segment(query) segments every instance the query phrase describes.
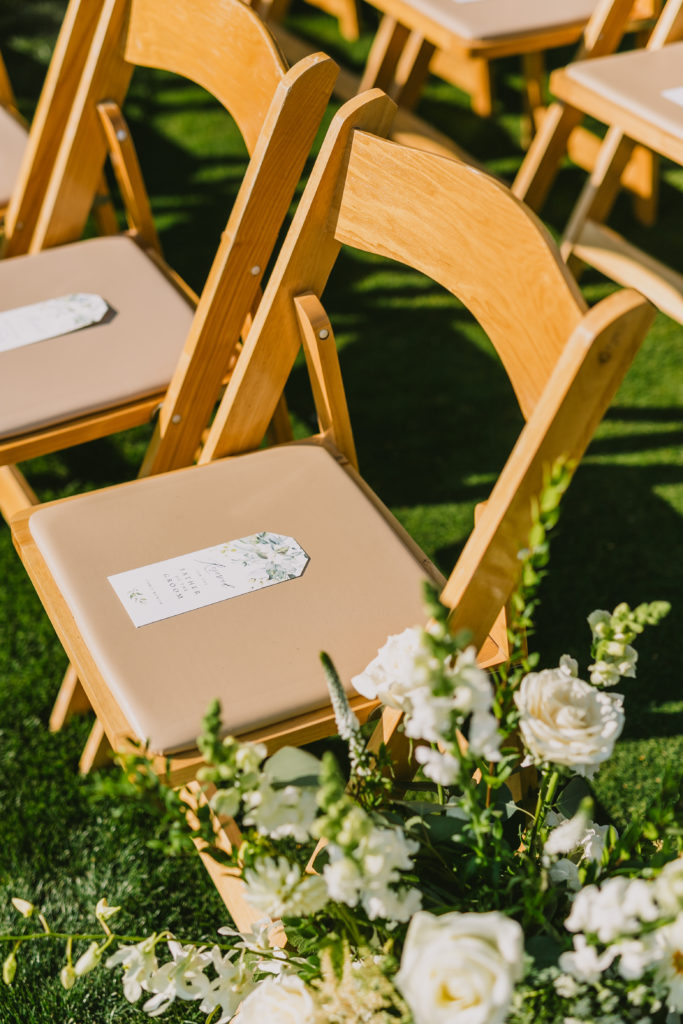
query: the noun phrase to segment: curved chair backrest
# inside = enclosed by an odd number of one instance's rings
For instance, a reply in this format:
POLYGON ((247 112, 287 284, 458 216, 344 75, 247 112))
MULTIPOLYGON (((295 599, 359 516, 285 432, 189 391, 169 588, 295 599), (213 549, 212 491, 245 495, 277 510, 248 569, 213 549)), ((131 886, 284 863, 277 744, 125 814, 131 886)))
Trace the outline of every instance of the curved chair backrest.
POLYGON ((544 469, 560 456, 578 461, 650 324, 653 313, 649 304, 634 292, 619 292, 588 311, 549 234, 531 211, 483 171, 447 158, 401 147, 377 137, 389 131, 393 105, 376 91, 349 102, 336 117, 316 164, 240 358, 240 362, 213 423, 200 461, 257 448, 302 341, 294 299, 305 293, 321 296, 342 244, 389 256, 431 275, 467 305, 491 337, 511 380, 527 422, 441 598, 457 611, 456 622, 472 628, 481 642, 517 582, 517 551, 526 544, 531 523, 531 499, 541 488, 544 469))

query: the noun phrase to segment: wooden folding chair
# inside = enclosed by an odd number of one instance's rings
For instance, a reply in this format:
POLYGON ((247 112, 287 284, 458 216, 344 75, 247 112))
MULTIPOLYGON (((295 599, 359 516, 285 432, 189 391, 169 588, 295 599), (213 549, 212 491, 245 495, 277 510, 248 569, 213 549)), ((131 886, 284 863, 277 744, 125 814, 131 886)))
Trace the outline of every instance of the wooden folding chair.
POLYGON ((17 110, 13 92, 2 55, 0 53, 0 218, 4 217, 5 212, 17 180, 26 145, 28 134, 25 122, 17 110))
MULTIPOLYGON (((49 181, 41 180, 42 199, 25 257, 0 263, 0 308, 7 309, 78 291, 102 294, 112 312, 110 322, 0 354, 0 507, 6 516, 34 497, 13 463, 146 422, 161 407, 155 434, 143 471, 150 472, 191 462, 225 374, 233 361, 243 323, 258 298, 261 278, 327 102, 336 71, 334 63, 319 53, 288 71, 275 43, 256 14, 236 0, 201 5, 181 0, 170 14, 162 0, 71 0, 71 33, 63 33, 63 41, 89 36, 92 44, 68 114, 65 118, 49 181), (120 110, 135 64, 172 69, 209 88, 234 117, 252 156, 200 301, 162 260, 135 150, 120 110), (130 229, 124 236, 67 243, 81 237, 109 149, 126 205, 130 229), (91 19, 95 6, 101 9, 94 26, 91 19)), ((41 178, 42 131, 39 116, 29 146, 35 159, 30 168, 41 178)), ((40 112, 45 125, 55 124, 48 94, 60 93, 54 80, 40 112)), ((8 229, 13 225, 14 202, 8 213, 8 229)), ((64 59, 57 65, 66 74, 64 59)))
MULTIPOLYGON (((551 89, 559 99, 552 111, 557 130, 544 141, 550 161, 563 122, 588 115, 608 125, 608 131, 600 148, 594 170, 586 182, 566 228, 561 250, 566 259, 589 264, 617 282, 636 288, 671 317, 683 325, 683 274, 653 258, 628 242, 605 224, 623 181, 624 168, 639 144, 683 166, 683 0, 668 0, 645 49, 612 55, 593 61, 572 64, 551 76, 551 89)), ((538 163, 542 170, 544 157, 539 148, 538 163)))
MULTIPOLYGON (((519 548, 527 542, 532 498, 540 489, 543 471, 558 455, 579 459, 652 320, 652 307, 640 296, 624 290, 588 311, 546 230, 500 183, 468 165, 385 141, 395 107, 378 90, 347 103, 334 118, 197 466, 64 500, 19 514, 12 523, 16 546, 113 746, 122 750, 130 736, 147 741, 159 759, 170 758, 171 779, 180 785, 192 779, 200 761, 193 740, 209 700, 221 697, 227 729, 242 738, 264 741, 271 751, 282 745, 310 742, 335 730, 317 653, 324 648, 333 656, 344 681, 365 667, 387 636, 423 619, 420 583, 426 579, 441 587, 455 628, 470 627, 484 663, 497 657, 487 635, 517 581, 519 548), (449 580, 445 581, 358 473, 332 326, 319 299, 343 243, 416 267, 459 297, 476 317, 497 349, 527 421, 449 580), (295 538, 310 558, 300 578, 135 629, 107 576, 265 530, 295 538), (321 431, 307 441, 258 450, 300 345, 304 344, 321 431)), ((360 716, 368 715, 373 703, 356 695, 350 702, 360 716)))
MULTIPOLYGON (((64 125, 72 106, 104 0, 70 0, 60 30, 30 130, 17 110, 6 69, 0 56, 0 213, 7 211, 3 227, 2 256, 26 254, 38 217, 41 203, 62 137, 64 125)), ((99 234, 112 234, 118 231, 117 219, 104 176, 98 182, 93 204, 93 214, 99 234)))
MULTIPOLYGON (((541 0, 479 0, 465 3, 451 0, 373 0, 373 4, 384 14, 367 63, 361 86, 384 88, 399 104, 411 106, 416 102, 429 71, 471 93, 473 109, 482 116, 490 116, 493 108, 491 62, 501 57, 518 56, 522 62, 528 139, 543 123, 546 112, 544 51, 581 40, 580 55, 586 57, 614 51, 626 30, 642 33, 661 4, 661 0, 622 0, 611 17, 605 15, 611 0, 569 0, 556 4, 541 0)), ((638 215, 652 220, 653 212, 646 202, 651 193, 654 171, 641 154, 626 180, 639 198, 638 215)), ((576 131, 565 140, 576 162, 590 169, 596 148, 585 132, 576 131)), ((535 209, 540 205, 531 191, 525 200, 535 209)))

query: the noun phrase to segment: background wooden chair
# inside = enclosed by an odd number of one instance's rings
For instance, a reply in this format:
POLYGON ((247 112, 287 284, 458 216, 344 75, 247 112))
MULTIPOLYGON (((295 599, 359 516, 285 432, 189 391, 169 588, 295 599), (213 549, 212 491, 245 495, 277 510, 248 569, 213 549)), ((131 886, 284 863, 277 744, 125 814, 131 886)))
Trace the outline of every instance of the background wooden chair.
POLYGON ((605 225, 623 182, 624 170, 639 144, 683 166, 683 0, 668 0, 645 49, 603 57, 598 60, 571 64, 551 77, 551 89, 558 99, 552 110, 556 131, 544 140, 544 152, 539 148, 536 162, 542 175, 545 163, 551 162, 562 124, 588 115, 608 125, 608 131, 600 148, 594 170, 587 180, 567 225, 562 245, 563 256, 575 264, 588 263, 615 281, 636 288, 676 321, 683 324, 683 268, 674 269, 651 257, 605 225))
MULTIPOLYGON (((7 211, 3 227, 2 256, 20 255, 27 252, 63 133, 64 124, 70 112, 104 0, 70 0, 61 27, 29 132, 26 123, 17 110, 5 65, 0 57, 0 212, 7 211)), ((117 233, 118 225, 105 178, 101 176, 94 197, 93 214, 99 234, 117 233)))
MULTIPOLYGON (((34 497, 13 463, 145 422, 161 407, 154 438, 144 468, 145 473, 191 462, 225 374, 234 358, 242 326, 258 297, 261 278, 330 94, 336 66, 329 59, 317 54, 288 72, 277 47, 257 15, 235 0, 223 0, 200 13, 192 3, 177 3, 171 18, 163 3, 152 0, 110 0, 92 27, 93 0, 72 0, 73 25, 67 39, 87 35, 80 18, 85 18, 92 46, 62 130, 49 181, 43 182, 43 126, 54 126, 48 91, 28 145, 35 161, 24 167, 26 182, 40 177, 42 197, 25 258, 0 263, 0 303, 4 309, 79 290, 101 293, 115 312, 110 323, 0 354, 0 507, 6 516, 34 497), (234 116, 252 157, 199 304, 196 296, 162 260, 136 154, 120 110, 135 63, 173 69, 209 88, 234 116), (109 148, 125 202, 130 229, 124 236, 65 244, 81 237, 109 148)), ((11 227, 13 202, 7 215, 11 227)))
MULTIPOLYGON (((192 462, 226 372, 235 358, 243 323, 258 299, 261 279, 330 95, 337 66, 321 54, 310 56, 290 71, 261 19, 237 0, 222 0, 201 12, 190 2, 176 4, 171 18, 164 3, 153 0, 114 0, 104 5, 95 29, 90 24, 93 4, 72 11, 74 17, 87 16, 92 46, 63 134, 28 248, 30 255, 0 263, 0 304, 7 308, 81 290, 103 294, 116 314, 112 322, 0 355, 0 509, 7 518, 37 498, 15 463, 148 421, 159 410, 154 434, 140 473, 145 475, 192 462), (207 86, 234 116, 252 156, 200 300, 162 260, 134 147, 120 109, 135 63, 172 69, 207 86), (131 225, 125 236, 62 244, 81 236, 109 146, 131 225)), ((70 713, 89 706, 74 670, 68 669, 50 724, 58 729, 70 713)), ((42 175, 40 120, 34 154, 42 175)), ((96 756, 100 736, 94 734, 88 756, 96 756)), ((42 123, 54 125, 48 109, 42 123)), ((287 431, 286 409, 280 431, 287 431)))
MULTIPOLYGON (((271 750, 287 743, 306 743, 335 730, 317 654, 321 647, 331 652, 345 681, 367 664, 388 634, 422 619, 420 582, 428 578, 441 587, 456 628, 468 625, 485 661, 487 634, 517 581, 519 547, 525 544, 531 519, 530 498, 540 489, 543 471, 560 454, 579 459, 651 322, 653 310, 641 296, 621 291, 588 311, 541 223, 494 179, 458 162, 397 146, 367 132, 387 134, 394 106, 383 94, 374 93, 347 103, 332 124, 201 455, 202 465, 21 512, 12 522, 16 545, 113 747, 120 750, 130 735, 148 741, 178 784, 192 780, 200 759, 192 742, 209 699, 221 696, 229 731, 266 742, 271 750), (319 298, 343 243, 390 257, 420 269, 462 299, 489 335, 509 376, 527 422, 450 579, 446 582, 355 470, 354 448, 332 328, 319 298), (311 558, 302 577, 136 630, 106 578, 111 574, 251 534, 266 529, 296 538, 311 558), (257 450, 302 342, 305 348, 321 432, 306 442, 257 450)), ((373 704, 357 696, 351 703, 362 717, 373 704)))
POLYGON ((0 217, 3 217, 17 180, 26 145, 28 134, 25 122, 18 112, 5 64, 0 53, 0 217))

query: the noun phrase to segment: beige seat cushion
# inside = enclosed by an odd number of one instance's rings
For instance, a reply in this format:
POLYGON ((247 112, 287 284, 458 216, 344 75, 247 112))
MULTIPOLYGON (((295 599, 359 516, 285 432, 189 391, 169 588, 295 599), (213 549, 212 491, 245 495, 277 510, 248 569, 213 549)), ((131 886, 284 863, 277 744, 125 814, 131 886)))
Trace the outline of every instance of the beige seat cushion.
POLYGON ((274 448, 90 494, 35 512, 29 521, 32 534, 102 674, 138 739, 149 739, 156 752, 170 752, 194 746, 203 714, 212 698, 220 697, 228 730, 240 733, 329 703, 318 652, 325 649, 334 660, 345 683, 367 665, 389 634, 424 620, 421 581, 426 578, 428 561, 412 555, 356 482, 324 448, 311 444, 274 448), (135 629, 106 576, 249 535, 262 530, 293 536, 311 558, 302 577, 135 629))
POLYGON ((683 86, 683 41, 656 51, 638 50, 570 64, 565 72, 568 78, 573 79, 631 114, 635 114, 677 139, 683 139, 683 106, 661 96, 663 91, 683 86))
POLYGON ((159 269, 130 238, 124 236, 97 238, 0 262, 0 311, 76 292, 89 292, 101 295, 116 314, 105 322, 53 339, 0 353, 0 439, 9 437, 161 391, 168 385, 192 321, 194 311, 159 269))
POLYGON ((411 6, 454 34, 466 40, 492 41, 513 36, 523 37, 550 30, 576 26, 578 34, 595 9, 596 0, 471 0, 467 3, 460 0, 411 0, 411 6))
POLYGON ((8 204, 17 179, 27 140, 27 130, 4 108, 0 107, 0 210, 8 204))

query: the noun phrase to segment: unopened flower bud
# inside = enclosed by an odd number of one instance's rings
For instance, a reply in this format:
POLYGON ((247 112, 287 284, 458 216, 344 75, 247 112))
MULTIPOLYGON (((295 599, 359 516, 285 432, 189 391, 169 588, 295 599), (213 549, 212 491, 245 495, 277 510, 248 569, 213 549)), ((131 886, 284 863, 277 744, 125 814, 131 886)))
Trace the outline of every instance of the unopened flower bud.
POLYGON ((90 972, 99 965, 103 951, 96 942, 92 942, 88 948, 75 963, 73 970, 76 976, 82 976, 90 972))
POLYGON ((98 902, 95 909, 95 914, 98 921, 105 921, 120 911, 120 906, 109 906, 106 898, 102 898, 98 902))
POLYGON ((33 914, 35 907, 31 902, 18 897, 13 897, 11 901, 16 910, 23 916, 27 918, 33 914))
POLYGON ((60 981, 63 987, 67 990, 72 988, 76 980, 76 974, 72 965, 67 963, 62 969, 60 973, 60 981))
POLYGON ((12 984, 16 973, 17 963, 15 952, 13 950, 6 958, 3 964, 2 974, 4 983, 8 986, 12 984))

